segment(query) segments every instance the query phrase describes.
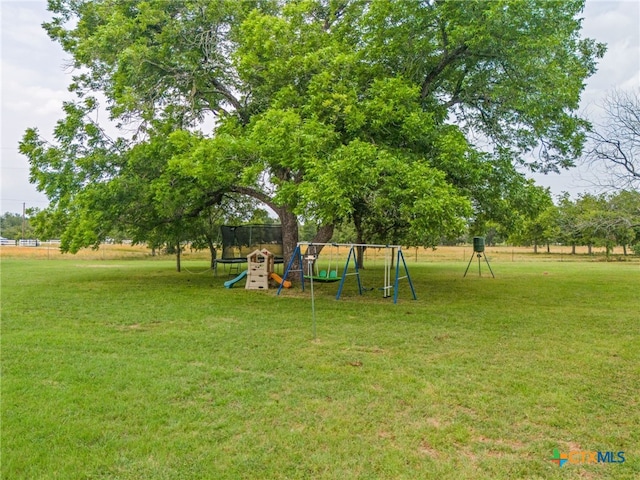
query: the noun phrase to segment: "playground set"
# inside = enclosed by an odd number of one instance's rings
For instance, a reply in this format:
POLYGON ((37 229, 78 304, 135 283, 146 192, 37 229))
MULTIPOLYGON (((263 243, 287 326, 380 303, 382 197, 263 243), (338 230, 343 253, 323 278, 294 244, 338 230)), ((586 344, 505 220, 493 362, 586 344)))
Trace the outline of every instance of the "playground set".
MULTIPOLYGON (((401 246, 395 245, 320 243, 299 242, 285 269, 282 279, 286 282, 289 276, 298 272, 300 278, 302 291, 305 289, 305 280, 309 281, 313 291, 313 282, 327 283, 340 282, 338 288, 336 299, 340 299, 347 278, 352 276, 356 280, 358 291, 361 296, 366 289, 362 285, 356 252, 358 248, 369 248, 384 249, 384 275, 383 286, 378 289, 382 291, 383 298, 393 298, 394 305, 398 301, 400 281, 406 279, 408 283, 413 299, 417 299, 413 283, 410 276, 408 267, 401 246), (338 273, 337 265, 332 269, 333 248, 348 247, 348 253, 346 261, 341 274, 338 273), (328 269, 318 271, 317 262, 319 255, 326 246, 331 250, 328 269), (403 271, 401 276, 401 264, 403 271)), ((281 283, 276 294, 280 295, 282 288, 281 283)))
POLYGON ((245 289, 252 290, 265 290, 269 288, 269 280, 273 281, 282 287, 291 288, 291 282, 285 281, 274 271, 275 263, 275 256, 268 250, 264 249, 262 250, 256 250, 250 253, 247 257, 248 268, 232 279, 224 283, 225 288, 231 288, 240 281, 246 278, 245 289))
POLYGON ((299 273, 301 288, 304 292, 306 280, 310 282, 313 292, 313 282, 322 283, 339 283, 336 299, 340 299, 347 279, 354 278, 360 295, 365 291, 375 289, 363 287, 356 255, 357 249, 384 249, 384 277, 381 289, 383 298, 393 298, 394 304, 398 301, 400 281, 406 279, 408 283, 413 299, 417 298, 401 246, 397 245, 386 245, 339 243, 321 243, 299 242, 285 269, 282 278, 275 271, 275 265, 283 262, 282 229, 280 225, 243 225, 241 226, 221 226, 221 234, 223 243, 222 257, 215 261, 214 271, 217 276, 217 264, 230 265, 229 273, 237 276, 223 283, 226 288, 231 288, 242 280, 246 280, 245 289, 254 290, 268 290, 270 281, 278 286, 277 296, 281 294, 282 288, 290 288, 292 284, 290 280, 299 278, 294 274, 299 273), (338 260, 334 262, 333 253, 341 247, 346 247, 348 251, 347 258, 341 273, 338 272, 338 260), (318 260, 323 250, 330 250, 328 268, 319 270, 318 260), (247 270, 240 271, 239 264, 247 263, 247 270))

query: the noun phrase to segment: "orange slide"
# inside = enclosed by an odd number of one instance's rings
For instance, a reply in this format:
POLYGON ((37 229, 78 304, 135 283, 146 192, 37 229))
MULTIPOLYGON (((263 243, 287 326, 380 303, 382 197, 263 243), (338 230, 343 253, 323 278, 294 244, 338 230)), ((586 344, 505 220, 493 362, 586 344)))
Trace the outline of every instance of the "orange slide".
POLYGON ((284 281, 284 284, 282 280, 282 279, 279 275, 275 273, 271 273, 269 278, 280 284, 282 284, 284 288, 291 288, 292 285, 290 281, 284 281))

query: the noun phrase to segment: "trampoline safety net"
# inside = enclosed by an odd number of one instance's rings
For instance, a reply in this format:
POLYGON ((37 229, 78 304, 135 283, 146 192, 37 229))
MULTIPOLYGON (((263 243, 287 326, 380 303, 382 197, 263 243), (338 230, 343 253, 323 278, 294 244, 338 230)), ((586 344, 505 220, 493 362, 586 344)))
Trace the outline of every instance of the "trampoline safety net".
POLYGON ((223 242, 222 260, 240 259, 244 258, 255 250, 267 249, 278 259, 283 258, 283 250, 282 229, 281 225, 243 225, 239 226, 221 226, 222 244, 223 242))

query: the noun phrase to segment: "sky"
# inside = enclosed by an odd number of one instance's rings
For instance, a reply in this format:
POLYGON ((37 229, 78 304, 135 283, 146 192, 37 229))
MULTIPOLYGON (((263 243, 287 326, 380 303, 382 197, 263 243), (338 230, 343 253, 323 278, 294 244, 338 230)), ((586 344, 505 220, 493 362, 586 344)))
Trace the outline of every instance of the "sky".
MULTIPOLYGON (((51 41, 40 25, 51 18, 44 0, 0 0, 0 100, 1 104, 0 119, 1 138, 0 143, 0 212, 22 213, 23 205, 27 208, 46 208, 48 199, 29 182, 29 167, 27 159, 18 153, 18 143, 27 128, 36 127, 45 138, 50 138, 56 121, 62 117, 62 102, 74 98, 67 90, 73 72, 68 68, 69 58, 58 44, 51 41)), ((598 72, 588 80, 582 96, 581 113, 596 122, 601 116, 601 104, 606 95, 614 89, 627 90, 640 88, 640 0, 587 0, 583 16, 583 36, 608 44, 607 52, 599 64, 598 72)), ((538 184, 550 188, 555 196, 566 190, 573 195, 594 189, 593 170, 579 167, 559 174, 532 175, 538 184)))

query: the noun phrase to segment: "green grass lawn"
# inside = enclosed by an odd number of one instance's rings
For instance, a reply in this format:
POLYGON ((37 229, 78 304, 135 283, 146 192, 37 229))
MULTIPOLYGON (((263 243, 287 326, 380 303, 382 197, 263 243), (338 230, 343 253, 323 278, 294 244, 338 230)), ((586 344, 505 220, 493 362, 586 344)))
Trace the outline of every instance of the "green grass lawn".
MULTIPOLYGON (((174 262, 153 260, 94 261, 9 259, 2 262, 2 479, 388 479, 484 479, 541 478, 631 479, 640 478, 640 269, 637 263, 494 263, 495 278, 479 277, 473 267, 463 280, 466 261, 410 265, 419 300, 413 301, 404 283, 397 306, 374 290, 359 298, 349 282, 340 301, 334 299, 338 284, 316 285, 317 341, 313 337, 309 292, 260 292, 222 288, 225 278, 174 272, 174 262), (625 463, 567 464, 561 467, 550 461, 554 451, 624 451, 625 463)), ((369 269, 363 274, 365 285, 381 284, 382 272, 369 269)))

